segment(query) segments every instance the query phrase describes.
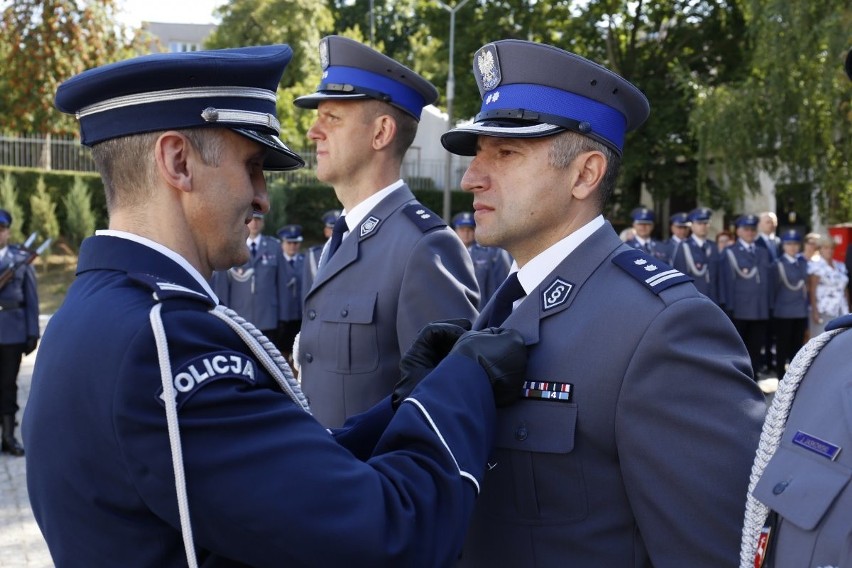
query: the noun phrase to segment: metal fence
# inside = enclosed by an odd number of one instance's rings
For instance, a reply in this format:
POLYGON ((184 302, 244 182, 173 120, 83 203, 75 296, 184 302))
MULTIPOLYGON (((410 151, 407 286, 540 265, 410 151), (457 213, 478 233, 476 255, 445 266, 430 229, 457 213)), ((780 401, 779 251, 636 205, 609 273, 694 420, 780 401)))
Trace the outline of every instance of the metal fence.
MULTIPOLYGON (((73 136, 13 135, 15 134, 0 134, 0 165, 27 168, 95 172, 89 149, 81 145, 78 138, 73 136)), ((438 159, 422 159, 417 149, 412 148, 406 156, 402 166, 402 177, 415 189, 431 189, 442 190, 444 185, 445 161, 438 159)), ((269 172, 273 178, 285 178, 288 182, 296 184, 313 184, 318 183, 315 173, 315 151, 311 149, 296 151, 305 159, 306 165, 304 169, 288 172, 269 172)), ((464 158, 455 157, 451 186, 456 190, 468 161, 464 158)))

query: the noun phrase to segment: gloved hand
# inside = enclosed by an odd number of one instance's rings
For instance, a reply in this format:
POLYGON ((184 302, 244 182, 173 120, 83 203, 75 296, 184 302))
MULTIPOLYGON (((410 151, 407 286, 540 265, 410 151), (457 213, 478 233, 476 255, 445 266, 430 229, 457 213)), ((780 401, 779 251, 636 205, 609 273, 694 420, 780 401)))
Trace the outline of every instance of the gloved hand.
POLYGON ((423 327, 412 345, 400 361, 400 379, 394 387, 391 400, 393 409, 396 410, 403 400, 407 398, 421 380, 427 375, 444 359, 458 339, 471 328, 471 321, 464 319, 455 319, 432 322, 423 327))
POLYGON ((24 347, 24 355, 28 355, 34 351, 37 345, 38 341, 38 337, 34 336, 29 336, 26 340, 24 347))
POLYGON ((465 356, 478 362, 487 373, 493 389, 496 407, 511 406, 520 396, 526 374, 527 356, 527 349, 522 336, 516 329, 487 328, 481 331, 468 331, 456 342, 450 353, 465 356))

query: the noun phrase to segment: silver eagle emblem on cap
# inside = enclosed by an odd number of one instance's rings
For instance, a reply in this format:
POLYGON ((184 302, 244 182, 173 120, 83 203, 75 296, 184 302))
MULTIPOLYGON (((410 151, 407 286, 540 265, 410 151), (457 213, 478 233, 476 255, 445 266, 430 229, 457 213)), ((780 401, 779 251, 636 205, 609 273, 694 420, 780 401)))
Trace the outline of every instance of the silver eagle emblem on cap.
POLYGON ((324 71, 329 65, 329 61, 328 40, 323 40, 319 46, 319 52, 321 67, 324 71))
POLYGON ((477 55, 477 66, 479 73, 480 83, 484 91, 489 91, 500 85, 501 77, 499 62, 497 56, 496 49, 492 43, 480 49, 477 55))

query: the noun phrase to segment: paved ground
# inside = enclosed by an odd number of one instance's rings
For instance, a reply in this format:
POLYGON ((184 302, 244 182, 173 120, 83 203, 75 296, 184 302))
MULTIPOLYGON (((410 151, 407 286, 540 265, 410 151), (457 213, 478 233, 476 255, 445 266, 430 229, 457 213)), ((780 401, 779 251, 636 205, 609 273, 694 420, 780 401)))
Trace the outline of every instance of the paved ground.
MULTIPOLYGON (((26 465, 25 458, 10 457, 6 454, 0 454, 0 568, 52 568, 53 564, 42 536, 33 517, 26 488, 26 465)), ((33 365, 37 351, 24 358, 19 377, 19 403, 22 408, 18 415, 19 423, 29 392, 33 365)), ((769 394, 773 393, 777 385, 777 378, 766 378, 759 382, 763 391, 769 394)), ((18 435, 20 440, 20 429, 18 435)))

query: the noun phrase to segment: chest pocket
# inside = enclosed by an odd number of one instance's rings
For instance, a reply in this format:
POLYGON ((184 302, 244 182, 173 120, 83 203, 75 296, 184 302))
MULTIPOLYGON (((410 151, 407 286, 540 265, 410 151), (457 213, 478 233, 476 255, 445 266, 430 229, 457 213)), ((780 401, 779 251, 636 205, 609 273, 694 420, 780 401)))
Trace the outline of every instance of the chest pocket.
POLYGON ((498 423, 491 463, 496 465, 486 473, 483 494, 479 501, 489 515, 516 523, 546 525, 572 522, 585 518, 588 511, 586 488, 580 461, 573 453, 578 409, 576 404, 538 400, 522 401, 498 411, 498 423))
POLYGON ((373 292, 368 294, 349 294, 329 299, 329 304, 322 310, 320 338, 321 350, 329 355, 323 358, 325 371, 348 374, 363 373, 375 371, 378 366, 378 348, 377 331, 375 325, 375 313, 377 294, 373 292))

